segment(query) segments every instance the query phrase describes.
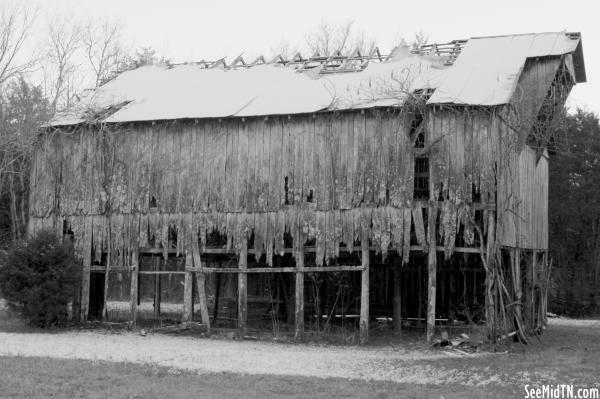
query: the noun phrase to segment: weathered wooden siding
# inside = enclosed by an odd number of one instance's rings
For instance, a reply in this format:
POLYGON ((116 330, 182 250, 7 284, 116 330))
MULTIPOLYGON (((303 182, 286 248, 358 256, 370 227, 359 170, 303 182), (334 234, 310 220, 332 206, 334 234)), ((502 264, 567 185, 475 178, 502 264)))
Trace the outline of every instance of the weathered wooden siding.
POLYGON ((528 59, 522 72, 510 105, 510 109, 503 117, 510 122, 504 125, 506 132, 505 137, 510 137, 503 145, 503 163, 498 186, 499 234, 501 245, 528 249, 548 250, 548 156, 544 149, 534 149, 525 144, 538 120, 539 112, 545 112, 541 107, 548 95, 552 95, 549 88, 557 78, 561 65, 565 60, 561 57, 544 57, 536 59, 528 59), (507 133, 510 131, 514 132, 512 136, 507 133))
POLYGON ((514 155, 514 172, 509 179, 504 179, 499 192, 499 209, 504 210, 500 213, 499 228, 502 245, 527 249, 548 250, 548 186, 549 182, 548 167, 548 153, 539 154, 529 146, 525 146, 518 155, 514 155))
MULTIPOLYGON (((85 127, 48 133, 36 152, 31 191, 31 231, 50 226, 61 230, 64 220, 74 232, 78 249, 82 250, 85 240, 91 240, 97 256, 109 246, 124 263, 132 245, 167 247, 170 229, 178 232, 177 248, 183 252, 191 232, 198 232, 203 244, 207 233, 215 229, 227 235, 229 248, 239 248, 242 237, 254 235, 254 250, 272 255, 283 250, 283 234, 288 231, 294 238, 301 231, 316 242, 318 263, 338 255, 340 242, 351 246, 364 230, 383 253, 394 247, 407 261, 412 229, 420 245, 426 244, 422 207, 428 204, 413 200, 414 150, 409 132, 412 116, 397 110, 374 110, 281 117, 163 122, 85 127)), ((448 255, 452 253, 457 233, 462 229, 466 245, 473 244, 475 211, 495 202, 495 167, 502 124, 494 109, 444 109, 429 109, 425 116, 432 183, 431 202, 439 203, 438 245, 446 245, 448 255), (482 204, 473 204, 473 192, 481 195, 482 204)))
MULTIPOLYGON (((431 194, 433 200, 441 200, 439 219, 438 243, 445 246, 447 257, 452 253, 455 241, 462 224, 464 242, 471 246, 474 242, 476 233, 474 227, 477 223, 486 220, 487 210, 494 209, 496 202, 496 166, 498 162, 500 139, 503 132, 497 109, 464 107, 460 108, 432 109, 429 115, 428 129, 433 145, 430 158, 432 186, 434 190, 431 194), (475 220, 476 204, 484 211, 479 222, 475 220)), ((481 232, 485 234, 484 227, 481 232)))

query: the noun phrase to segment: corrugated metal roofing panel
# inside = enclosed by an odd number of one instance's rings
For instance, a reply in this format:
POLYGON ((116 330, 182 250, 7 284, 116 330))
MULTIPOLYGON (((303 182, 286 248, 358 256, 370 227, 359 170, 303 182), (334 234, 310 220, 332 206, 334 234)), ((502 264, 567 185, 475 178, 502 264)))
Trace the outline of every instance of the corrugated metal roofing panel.
POLYGON ((518 78, 527 58, 562 55, 574 52, 580 40, 571 38, 564 32, 552 33, 529 34, 479 38, 470 39, 467 43, 443 82, 439 85, 429 101, 430 104, 450 103, 472 105, 498 105, 507 103, 510 99, 518 82, 518 78))
POLYGON ((406 95, 420 89, 436 89, 429 100, 430 104, 447 103, 473 105, 496 105, 508 103, 513 93, 526 58, 569 54, 580 48, 580 36, 562 32, 491 37, 469 39, 452 66, 445 66, 443 57, 404 54, 404 58, 396 57, 387 62, 371 63, 360 72, 321 74, 316 71, 301 72, 279 65, 261 65, 239 69, 203 68, 198 65, 182 65, 171 68, 156 66, 148 66, 125 72, 109 82, 86 95, 78 105, 53 120, 50 125, 65 125, 81 123, 92 115, 107 115, 105 122, 123 122, 196 118, 214 118, 309 113, 325 110, 338 110, 401 105, 406 95))
POLYGON ((412 56, 403 60, 369 65, 363 72, 317 75, 317 79, 310 73, 300 73, 293 69, 275 65, 261 65, 246 69, 231 70, 207 69, 194 65, 185 65, 172 68, 149 66, 126 72, 91 93, 74 109, 54 119, 50 125, 70 124, 74 115, 93 114, 90 110, 102 110, 112 105, 126 102, 130 102, 106 118, 105 122, 123 122, 196 118, 219 118, 236 116, 241 117, 268 115, 310 113, 330 109, 339 110, 401 104, 404 95, 418 89, 435 87, 445 70, 426 57, 412 56))

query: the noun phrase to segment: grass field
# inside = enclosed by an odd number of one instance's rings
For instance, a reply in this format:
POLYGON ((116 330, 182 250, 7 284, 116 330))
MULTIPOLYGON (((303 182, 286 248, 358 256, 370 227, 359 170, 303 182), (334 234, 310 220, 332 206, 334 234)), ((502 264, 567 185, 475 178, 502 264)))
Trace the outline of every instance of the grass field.
POLYGON ((483 387, 403 384, 359 380, 310 378, 293 376, 245 375, 227 373, 195 374, 147 365, 38 358, 0 357, 0 397, 5 398, 155 398, 371 398, 504 398, 514 396, 517 392, 514 387, 487 386, 483 387))
MULTIPOLYGON (((294 363, 306 361, 306 357, 323 352, 323 359, 332 360, 328 352, 339 353, 341 358, 372 365, 371 370, 358 378, 326 378, 316 372, 312 376, 254 372, 231 372, 232 362, 224 363, 223 372, 211 372, 146 363, 118 362, 41 357, 0 356, 0 398, 257 398, 299 398, 312 397, 335 398, 490 398, 525 397, 524 384, 535 386, 542 384, 572 384, 578 387, 600 387, 600 320, 585 320, 554 319, 539 341, 534 338, 530 345, 513 345, 507 353, 457 357, 436 355, 439 351, 429 349, 422 343, 398 341, 362 349, 355 347, 320 347, 283 344, 271 346, 275 357, 278 352, 292 354, 285 362, 294 363), (390 381, 377 375, 390 372, 392 368, 400 369, 400 373, 389 373, 390 381), (408 383, 411 375, 428 377, 408 383), (381 358, 381 353, 390 354, 401 353, 399 355, 381 358)), ((17 332, 25 344, 29 337, 39 336, 39 330, 31 331, 13 318, 0 314, 0 353, 15 353, 14 348, 3 347, 2 334, 8 331, 17 332)), ((225 353, 232 341, 221 339, 189 338, 200 352, 216 346, 216 353, 225 353)), ((105 341, 104 336, 96 337, 101 342, 124 338, 147 343, 164 340, 159 333, 145 338, 138 335, 117 336, 108 334, 105 341)), ((42 334, 52 345, 68 333, 54 331, 42 334)), ((243 342, 233 345, 242 350, 262 348, 260 343, 243 342)), ((244 361, 254 362, 251 351, 244 361)), ((82 339, 89 339, 85 332, 82 339)), ((350 365, 339 364, 343 368, 350 365)))

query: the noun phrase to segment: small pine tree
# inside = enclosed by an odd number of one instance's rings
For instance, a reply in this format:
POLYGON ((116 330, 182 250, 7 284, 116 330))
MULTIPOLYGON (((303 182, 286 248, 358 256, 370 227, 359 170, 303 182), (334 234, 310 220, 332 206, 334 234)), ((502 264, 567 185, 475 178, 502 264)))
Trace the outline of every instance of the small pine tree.
POLYGON ((0 294, 6 301, 10 309, 24 318, 33 326, 42 327, 61 326, 67 321, 68 313, 68 303, 74 299, 78 291, 80 280, 80 268, 75 259, 71 245, 61 243, 53 231, 42 231, 33 238, 15 246, 4 254, 0 259, 0 294))

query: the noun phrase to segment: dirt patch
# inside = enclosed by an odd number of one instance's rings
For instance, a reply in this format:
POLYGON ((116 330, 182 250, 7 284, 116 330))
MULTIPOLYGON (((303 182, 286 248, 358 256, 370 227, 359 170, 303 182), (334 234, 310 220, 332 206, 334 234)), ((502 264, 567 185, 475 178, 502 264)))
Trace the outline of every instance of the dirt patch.
POLYGON ((0 333, 0 356, 45 357, 129 362, 141 364, 154 364, 198 373, 215 372, 228 372, 245 374, 294 375, 325 378, 330 377, 387 381, 425 384, 439 382, 447 377, 465 384, 479 383, 486 380, 485 375, 463 375, 459 370, 451 373, 428 365, 414 365, 416 361, 428 361, 462 356, 458 354, 436 351, 407 350, 400 347, 370 348, 298 345, 262 342, 236 341, 217 339, 201 339, 190 337, 174 337, 157 334, 140 335, 135 333, 119 334, 104 334, 97 332, 69 332, 55 334, 33 333, 28 334, 0 333))

